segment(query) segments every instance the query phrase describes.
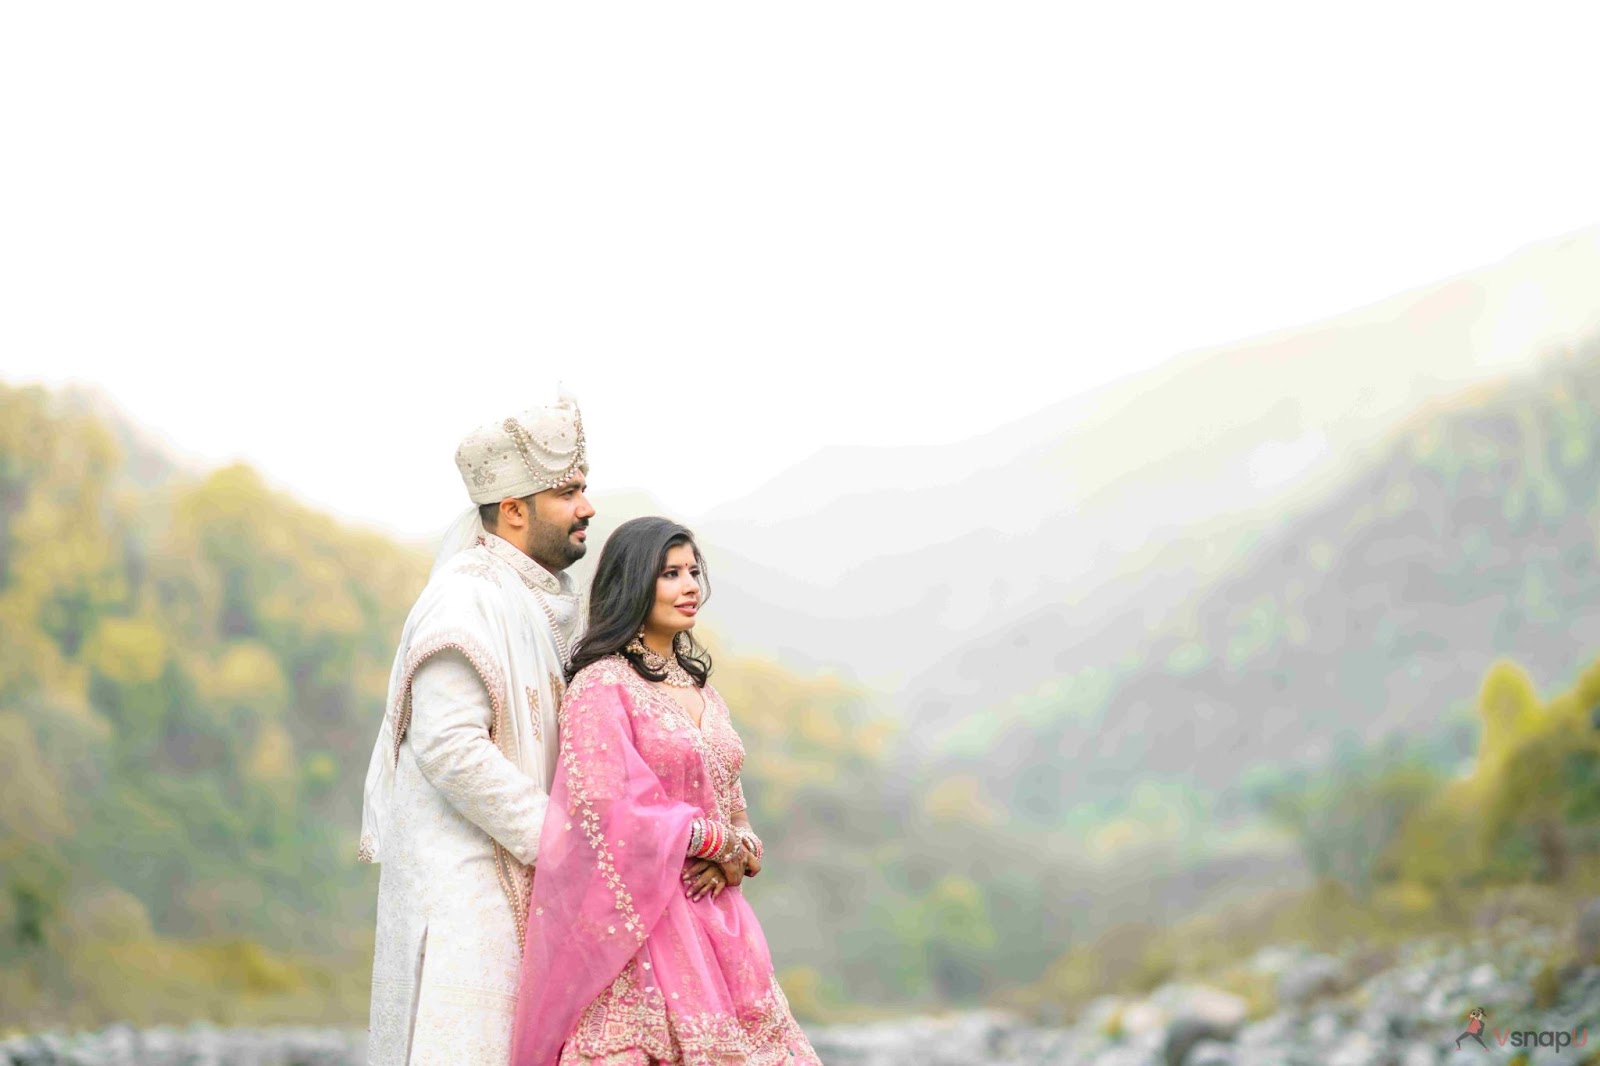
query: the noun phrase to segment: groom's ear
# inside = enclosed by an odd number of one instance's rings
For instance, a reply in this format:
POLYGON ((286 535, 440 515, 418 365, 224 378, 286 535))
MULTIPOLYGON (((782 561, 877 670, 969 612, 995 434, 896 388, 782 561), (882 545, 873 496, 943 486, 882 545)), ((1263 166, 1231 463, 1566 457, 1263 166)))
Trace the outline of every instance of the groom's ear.
POLYGON ((520 529, 528 525, 531 515, 531 499, 526 501, 516 498, 504 498, 499 502, 498 521, 510 529, 520 529))

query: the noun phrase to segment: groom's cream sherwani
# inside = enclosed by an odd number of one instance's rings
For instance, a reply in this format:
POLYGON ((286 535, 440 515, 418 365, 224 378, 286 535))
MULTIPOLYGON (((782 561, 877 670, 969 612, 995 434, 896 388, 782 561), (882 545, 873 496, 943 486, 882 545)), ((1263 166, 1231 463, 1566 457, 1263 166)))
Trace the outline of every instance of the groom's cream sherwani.
POLYGON ((367 776, 360 858, 381 863, 368 1061, 376 1066, 499 1066, 508 1062, 530 882, 557 752, 557 710, 563 690, 563 666, 579 621, 578 598, 568 575, 553 575, 512 545, 490 533, 439 568, 408 617, 393 671, 387 708, 367 776))

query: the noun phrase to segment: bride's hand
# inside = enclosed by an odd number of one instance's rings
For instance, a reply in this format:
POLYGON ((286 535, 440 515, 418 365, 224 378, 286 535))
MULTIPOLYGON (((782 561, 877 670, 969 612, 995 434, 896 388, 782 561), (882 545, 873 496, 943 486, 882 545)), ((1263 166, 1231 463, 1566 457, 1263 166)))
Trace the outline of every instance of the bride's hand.
POLYGON ((741 847, 739 852, 733 859, 726 863, 720 864, 720 869, 724 878, 724 883, 713 890, 713 899, 717 896, 723 888, 730 887, 740 884, 745 875, 745 866, 750 857, 741 847))
POLYGON ((693 859, 686 863, 683 875, 686 893, 692 901, 698 901, 707 891, 712 891, 724 880, 725 876, 720 865, 708 859, 693 859))
POLYGON ((745 875, 745 867, 754 858, 741 847, 729 862, 720 864, 708 859, 693 859, 686 863, 682 878, 689 898, 697 902, 708 892, 715 898, 724 888, 739 884, 745 875))
POLYGON ((754 877, 761 871, 762 867, 761 860, 747 850, 744 865, 744 877, 754 877))
POLYGON ((683 876, 686 892, 692 901, 698 901, 709 892, 714 899, 724 887, 739 883, 743 876, 744 853, 741 851, 733 860, 723 865, 707 859, 690 860, 686 865, 683 876))

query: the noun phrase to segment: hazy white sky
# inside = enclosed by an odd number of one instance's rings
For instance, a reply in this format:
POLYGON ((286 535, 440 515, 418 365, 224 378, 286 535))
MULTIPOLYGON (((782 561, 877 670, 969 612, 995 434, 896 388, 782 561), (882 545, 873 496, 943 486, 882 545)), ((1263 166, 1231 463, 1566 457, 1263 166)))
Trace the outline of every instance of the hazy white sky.
POLYGON ((305 498, 402 533, 439 529, 465 502, 450 456, 472 425, 551 398, 558 378, 583 402, 596 489, 646 487, 686 517, 743 493, 827 443, 911 444, 964 438, 1179 352, 1316 319, 1499 259, 1521 246, 1598 222, 1594 27, 1578 20, 1583 6, 1502 5, 1490 16, 1457 4, 1213 4, 376 5, 371 3, 7 4, 0 22, 0 380, 92 381, 192 457, 248 460, 305 498))

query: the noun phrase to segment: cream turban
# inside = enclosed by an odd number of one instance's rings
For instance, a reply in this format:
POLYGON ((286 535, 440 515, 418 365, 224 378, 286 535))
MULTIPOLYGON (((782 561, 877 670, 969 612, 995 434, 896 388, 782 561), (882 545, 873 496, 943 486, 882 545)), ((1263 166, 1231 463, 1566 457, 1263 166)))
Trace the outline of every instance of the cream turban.
POLYGON ((564 400, 552 406, 535 408, 477 428, 463 440, 456 451, 456 463, 473 504, 495 503, 504 498, 522 498, 560 485, 588 471, 583 426, 577 404, 570 400, 564 400))

